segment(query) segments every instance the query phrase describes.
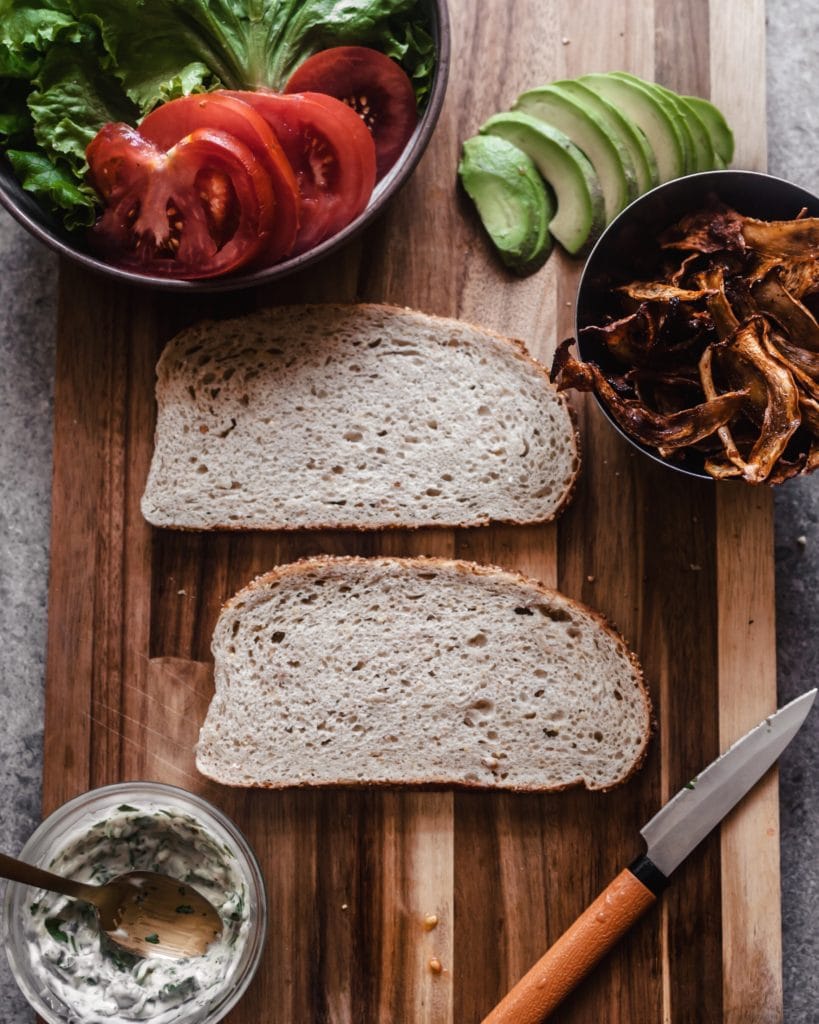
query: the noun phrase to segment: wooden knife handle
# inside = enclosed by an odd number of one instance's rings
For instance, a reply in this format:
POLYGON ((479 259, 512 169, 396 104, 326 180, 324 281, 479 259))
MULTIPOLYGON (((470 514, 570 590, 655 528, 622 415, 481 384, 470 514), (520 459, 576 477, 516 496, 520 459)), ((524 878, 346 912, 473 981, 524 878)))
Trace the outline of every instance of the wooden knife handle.
POLYGON ((516 985, 493 1011, 484 1019, 483 1024, 540 1024, 628 930, 635 921, 655 902, 657 894, 628 868, 624 869, 516 985))

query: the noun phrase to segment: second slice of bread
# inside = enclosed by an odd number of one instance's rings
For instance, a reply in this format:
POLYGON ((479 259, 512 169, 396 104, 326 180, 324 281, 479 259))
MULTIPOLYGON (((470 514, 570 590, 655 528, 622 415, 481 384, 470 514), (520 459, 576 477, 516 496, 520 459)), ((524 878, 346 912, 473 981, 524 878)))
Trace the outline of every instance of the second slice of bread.
POLYGON ((223 609, 214 632, 215 690, 197 749, 197 769, 219 782, 240 786, 423 784, 527 790, 559 789, 576 784, 603 790, 624 781, 642 761, 649 735, 650 707, 639 666, 618 635, 592 611, 515 573, 456 560, 319 557, 277 568, 236 594, 223 609))
POLYGON ((529 357, 523 345, 461 322, 381 305, 283 306, 225 322, 207 322, 184 331, 170 342, 157 365, 158 415, 154 454, 142 503, 143 514, 153 525, 191 529, 365 528, 481 525, 493 520, 526 523, 552 520, 568 501, 579 467, 577 437, 566 402, 552 387, 545 369, 529 357))

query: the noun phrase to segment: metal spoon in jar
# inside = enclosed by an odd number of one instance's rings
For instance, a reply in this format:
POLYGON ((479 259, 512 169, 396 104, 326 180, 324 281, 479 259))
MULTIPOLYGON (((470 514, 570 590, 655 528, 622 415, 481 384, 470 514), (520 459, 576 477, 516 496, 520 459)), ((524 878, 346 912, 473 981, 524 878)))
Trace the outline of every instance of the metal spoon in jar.
POLYGON ((121 875, 104 885, 87 884, 68 879, 0 853, 0 876, 36 888, 44 889, 87 902, 95 908, 101 930, 115 944, 126 951, 139 957, 158 956, 173 959, 202 955, 222 932, 222 919, 210 902, 191 887, 180 881, 154 872, 131 872, 121 875))

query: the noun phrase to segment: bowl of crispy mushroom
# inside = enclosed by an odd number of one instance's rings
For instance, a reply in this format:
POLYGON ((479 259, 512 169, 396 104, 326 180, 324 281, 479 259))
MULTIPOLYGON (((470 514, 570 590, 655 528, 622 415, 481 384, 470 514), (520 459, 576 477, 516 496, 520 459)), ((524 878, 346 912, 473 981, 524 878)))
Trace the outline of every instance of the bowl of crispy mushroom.
POLYGON ((740 479, 752 484, 776 484, 819 468, 819 198, 794 183, 756 172, 723 170, 673 180, 636 199, 605 231, 590 254, 579 285, 576 310, 577 338, 562 343, 555 356, 551 374, 558 388, 592 392, 614 427, 647 455, 682 472, 706 479, 740 479))

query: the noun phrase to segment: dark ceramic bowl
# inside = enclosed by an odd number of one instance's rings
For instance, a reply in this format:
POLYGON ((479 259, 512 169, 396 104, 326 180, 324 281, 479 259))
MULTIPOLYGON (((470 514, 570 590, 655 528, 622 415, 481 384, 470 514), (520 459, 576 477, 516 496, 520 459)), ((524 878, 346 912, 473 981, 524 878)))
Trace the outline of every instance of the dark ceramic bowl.
MULTIPOLYGON (((810 216, 819 216, 819 198, 797 185, 766 174, 737 170, 723 170, 702 173, 672 180, 639 197, 610 224, 592 250, 581 277, 576 303, 576 325, 579 355, 582 360, 596 362, 605 371, 618 369, 601 342, 580 336, 581 328, 602 322, 602 312, 612 309, 606 286, 609 282, 623 283, 630 280, 646 279, 657 262, 659 251, 656 241, 659 235, 683 216, 703 208, 709 196, 713 195, 742 214, 765 220, 793 220, 804 206, 810 216)), ((703 456, 697 451, 685 450, 673 461, 661 458, 656 451, 636 441, 617 424, 602 402, 597 401, 604 414, 618 432, 637 448, 657 462, 698 478, 713 480, 703 469, 703 456)))
POLYGON ((428 144, 440 114, 446 91, 450 59, 450 30, 447 0, 425 0, 428 7, 431 32, 436 43, 437 61, 428 103, 413 134, 396 164, 377 185, 365 211, 340 232, 309 251, 266 268, 200 281, 183 281, 140 274, 113 266, 92 254, 80 234, 68 234, 59 220, 41 208, 31 195, 23 191, 5 159, 0 159, 0 203, 28 230, 52 249, 94 271, 131 283, 176 292, 213 292, 238 290, 270 283, 313 264, 341 248, 378 216, 413 172, 428 144))

